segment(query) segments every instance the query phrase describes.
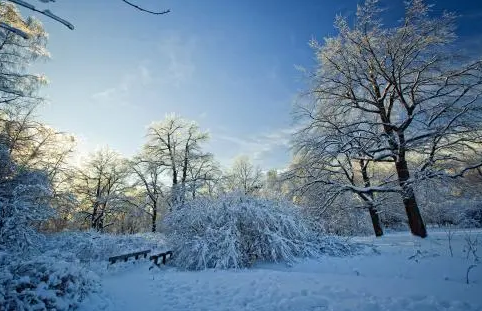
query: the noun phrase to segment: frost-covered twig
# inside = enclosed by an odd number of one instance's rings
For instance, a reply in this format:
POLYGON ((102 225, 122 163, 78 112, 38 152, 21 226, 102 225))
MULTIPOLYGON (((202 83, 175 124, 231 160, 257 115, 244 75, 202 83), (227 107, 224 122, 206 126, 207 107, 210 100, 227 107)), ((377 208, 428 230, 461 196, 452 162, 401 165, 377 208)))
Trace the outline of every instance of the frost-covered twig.
POLYGON ((466 272, 466 284, 469 284, 469 274, 472 269, 478 266, 475 264, 473 264, 469 266, 466 272))
POLYGON ((467 260, 469 259, 471 254, 473 257, 473 261, 469 266, 467 269, 466 274, 466 283, 469 284, 469 276, 470 272, 473 268, 477 267, 480 261, 480 258, 477 252, 478 250, 478 236, 476 236, 473 240, 469 233, 465 236, 466 246, 467 256, 467 260))
POLYGON ((470 255, 474 256, 473 257, 474 262, 478 262, 479 261, 479 257, 477 252, 478 250, 478 239, 477 235, 473 240, 472 237, 471 238, 470 234, 466 234, 465 238, 467 255, 466 260, 470 259, 470 255))

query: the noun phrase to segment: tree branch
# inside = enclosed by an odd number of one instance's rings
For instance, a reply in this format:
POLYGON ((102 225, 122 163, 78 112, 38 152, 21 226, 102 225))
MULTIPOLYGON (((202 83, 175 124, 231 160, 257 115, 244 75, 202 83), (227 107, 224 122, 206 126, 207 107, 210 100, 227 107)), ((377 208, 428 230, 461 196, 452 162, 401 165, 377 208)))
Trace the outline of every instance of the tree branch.
POLYGON ((20 0, 9 0, 9 1, 21 6, 22 6, 31 10, 37 12, 57 21, 61 23, 67 27, 72 30, 74 30, 74 26, 69 22, 57 16, 47 9, 47 10, 42 11, 38 9, 34 6, 30 4, 27 2, 20 0))
POLYGON ((163 15, 169 13, 171 13, 170 12, 169 8, 168 10, 158 12, 147 10, 137 5, 126 0, 121 0, 125 3, 143 12, 144 12, 151 14, 158 15, 163 15))

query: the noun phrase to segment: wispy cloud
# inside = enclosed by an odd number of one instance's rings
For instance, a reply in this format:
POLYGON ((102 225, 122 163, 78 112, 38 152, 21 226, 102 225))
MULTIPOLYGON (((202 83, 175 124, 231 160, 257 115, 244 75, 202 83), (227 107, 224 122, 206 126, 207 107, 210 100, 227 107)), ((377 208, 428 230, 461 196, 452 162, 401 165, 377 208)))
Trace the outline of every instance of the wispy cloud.
POLYGON ((289 148, 291 136, 294 132, 296 128, 288 127, 270 131, 251 137, 243 137, 224 134, 213 135, 213 139, 233 144, 237 147, 232 149, 239 154, 244 154, 249 156, 257 163, 265 167, 271 167, 279 165, 282 162, 286 160, 289 153, 289 148))
POLYGON ((196 67, 193 58, 195 52, 198 47, 198 39, 194 36, 186 38, 177 33, 164 34, 158 45, 158 49, 160 54, 161 60, 166 68, 163 78, 164 82, 170 83, 177 87, 188 81, 193 77, 196 67))
POLYGON ((129 103, 128 98, 132 90, 136 88, 145 86, 151 83, 153 79, 149 70, 146 64, 140 64, 134 72, 124 74, 120 80, 117 85, 103 90, 93 94, 92 97, 95 100, 101 103, 114 103, 118 104, 122 106, 130 106, 134 107, 134 104, 129 103))

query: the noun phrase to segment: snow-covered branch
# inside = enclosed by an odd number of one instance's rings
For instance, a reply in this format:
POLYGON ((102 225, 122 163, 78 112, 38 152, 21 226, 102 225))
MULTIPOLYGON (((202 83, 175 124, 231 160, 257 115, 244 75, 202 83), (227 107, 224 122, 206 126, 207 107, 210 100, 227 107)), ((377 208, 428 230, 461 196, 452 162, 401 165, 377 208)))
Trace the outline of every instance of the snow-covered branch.
MULTIPOLYGON (((69 28, 69 29, 74 30, 74 26, 68 21, 56 15, 49 10, 44 10, 38 9, 33 5, 25 1, 21 0, 7 0, 25 8, 26 8, 35 12, 37 12, 50 18, 64 25, 69 28)), ((50 1, 44 0, 40 0, 43 2, 48 2, 50 1)))

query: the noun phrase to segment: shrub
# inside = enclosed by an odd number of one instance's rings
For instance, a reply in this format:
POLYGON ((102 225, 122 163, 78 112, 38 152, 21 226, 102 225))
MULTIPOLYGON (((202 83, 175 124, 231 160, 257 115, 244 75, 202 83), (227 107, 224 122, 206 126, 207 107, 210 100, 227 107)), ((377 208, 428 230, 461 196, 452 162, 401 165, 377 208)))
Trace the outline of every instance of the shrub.
POLYGON ((219 268, 223 269, 249 267, 255 260, 270 261, 281 261, 292 262, 298 257, 318 256, 322 251, 334 253, 347 250, 338 242, 329 241, 337 246, 329 246, 323 250, 323 238, 318 235, 309 222, 302 215, 300 209, 288 203, 244 196, 231 195, 215 199, 198 199, 188 203, 172 213, 165 220, 167 237, 174 250, 173 264, 183 269, 198 270, 208 268, 219 268))
POLYGON ((78 305, 90 292, 99 290, 99 282, 95 274, 71 264, 45 257, 41 257, 22 262, 9 255, 4 254, 0 256, 0 304, 3 308, 1 310, 11 311, 36 310, 74 310, 78 305))
POLYGON ((463 215, 463 219, 461 225, 465 227, 469 227, 482 228, 482 201, 474 201, 466 204, 466 208, 464 211, 463 215))
POLYGON ((56 234, 48 235, 44 246, 43 251, 54 257, 59 257, 67 261, 78 260, 82 263, 87 264, 94 262, 105 261, 108 257, 130 252, 148 249, 154 250, 160 248, 164 245, 164 240, 162 234, 149 233, 130 235, 124 235, 102 234, 94 230, 83 232, 67 232, 56 234), (62 253, 55 254, 59 249, 62 253), (69 260, 69 256, 73 258, 69 260))

